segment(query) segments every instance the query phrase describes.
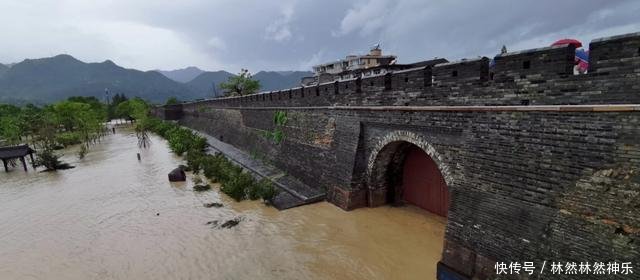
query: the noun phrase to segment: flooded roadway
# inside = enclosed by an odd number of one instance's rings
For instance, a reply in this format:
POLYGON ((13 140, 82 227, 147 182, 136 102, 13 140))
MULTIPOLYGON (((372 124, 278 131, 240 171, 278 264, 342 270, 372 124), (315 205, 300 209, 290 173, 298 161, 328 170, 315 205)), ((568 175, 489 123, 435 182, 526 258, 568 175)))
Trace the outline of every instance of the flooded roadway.
POLYGON ((199 193, 192 191, 193 182, 169 183, 166 174, 183 160, 171 154, 164 140, 154 136, 150 149, 139 151, 134 134, 120 131, 91 148, 84 160, 78 160, 74 151, 66 151, 65 161, 75 165, 74 169, 48 173, 25 172, 18 166, 9 173, 0 172, 0 279, 435 279, 435 266, 441 255, 445 220, 414 207, 361 209, 346 212, 326 202, 280 211, 256 201, 236 202, 215 190, 199 193), (224 230, 205 224, 213 220, 225 221, 237 217, 243 220, 235 227, 224 230), (222 202, 223 208, 204 208, 203 203, 222 202), (142 162, 136 160, 136 152, 141 152, 142 162))

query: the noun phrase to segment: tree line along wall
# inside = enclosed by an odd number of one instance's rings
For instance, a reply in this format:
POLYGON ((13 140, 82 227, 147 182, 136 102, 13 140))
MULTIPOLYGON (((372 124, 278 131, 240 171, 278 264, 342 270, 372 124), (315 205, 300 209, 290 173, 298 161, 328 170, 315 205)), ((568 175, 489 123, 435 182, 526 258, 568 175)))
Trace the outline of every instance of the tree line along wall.
MULTIPOLYGON (((380 77, 326 84, 315 87, 266 94, 189 103, 158 109, 155 113, 212 135, 278 167, 311 187, 326 189, 329 201, 344 209, 382 205, 389 187, 384 167, 392 163, 378 163, 383 158, 391 158, 386 147, 400 141, 418 145, 435 161, 445 178, 450 194, 450 202, 442 264, 465 277, 483 279, 492 276, 495 261, 576 261, 629 261, 640 264, 640 108, 638 104, 640 69, 640 34, 631 34, 591 42, 591 66, 589 74, 573 76, 569 71, 569 57, 574 51, 569 45, 501 55, 497 58, 495 67, 489 70, 487 58, 438 65, 432 68, 407 70, 380 77), (279 128, 272 122, 275 112, 286 112, 287 122, 279 128), (277 128, 282 130, 285 139, 278 143, 266 135, 277 128), (522 104, 551 105, 555 106, 526 106, 522 104)), ((608 279, 625 279, 611 274, 608 279)))

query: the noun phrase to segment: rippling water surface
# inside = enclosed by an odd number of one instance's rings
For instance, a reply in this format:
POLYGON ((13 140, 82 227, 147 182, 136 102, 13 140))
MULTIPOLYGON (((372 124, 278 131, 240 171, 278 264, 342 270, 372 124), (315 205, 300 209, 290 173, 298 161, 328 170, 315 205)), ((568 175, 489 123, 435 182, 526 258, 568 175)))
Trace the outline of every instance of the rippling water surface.
POLYGON ((440 259, 445 221, 414 207, 362 209, 346 212, 326 202, 282 211, 251 201, 236 203, 216 190, 197 194, 192 189, 192 182, 168 183, 166 174, 183 161, 170 153, 164 140, 153 136, 150 149, 139 151, 134 134, 121 131, 93 147, 84 160, 78 160, 73 150, 67 151, 64 160, 75 165, 74 169, 48 173, 30 171, 26 173, 19 167, 6 174, 0 169, 0 279, 435 279, 435 263, 440 259), (238 226, 228 229, 219 229, 205 223, 215 220, 224 221, 238 217, 242 219, 238 226), (222 202, 224 208, 204 208, 203 203, 222 202), (142 162, 136 160, 136 152, 141 152, 142 162))

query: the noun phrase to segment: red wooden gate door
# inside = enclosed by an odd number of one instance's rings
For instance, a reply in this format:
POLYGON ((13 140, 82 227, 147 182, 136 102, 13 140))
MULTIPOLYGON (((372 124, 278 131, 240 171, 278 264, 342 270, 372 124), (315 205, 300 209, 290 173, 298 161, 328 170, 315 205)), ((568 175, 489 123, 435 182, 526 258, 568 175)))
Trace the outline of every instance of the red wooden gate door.
POLYGON ((412 146, 409 150, 405 159, 403 171, 403 199, 407 202, 446 218, 448 209, 449 195, 446 183, 436 163, 423 150, 416 146, 412 146))

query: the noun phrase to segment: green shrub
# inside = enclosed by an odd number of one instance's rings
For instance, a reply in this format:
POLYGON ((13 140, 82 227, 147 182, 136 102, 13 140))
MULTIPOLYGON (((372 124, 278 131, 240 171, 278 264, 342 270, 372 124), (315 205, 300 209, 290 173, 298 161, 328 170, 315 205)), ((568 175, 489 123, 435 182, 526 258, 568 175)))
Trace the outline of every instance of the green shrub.
POLYGON ((203 151, 206 149, 207 145, 207 141, 204 137, 196 136, 195 137, 195 138, 190 148, 190 149, 194 150, 203 151))
POLYGON ((79 144, 82 142, 79 133, 75 132, 63 132, 58 134, 57 134, 55 138, 55 142, 62 146, 67 147, 71 145, 79 144))
POLYGON ((252 200, 256 200, 260 198, 261 191, 261 187, 254 179, 252 183, 246 187, 246 195, 248 199, 252 200))
MULTIPOLYGON (((261 198, 267 202, 277 195, 277 190, 268 179, 264 179, 257 181, 248 173, 243 171, 242 167, 235 164, 221 154, 210 155, 205 152, 207 143, 205 138, 199 136, 190 130, 179 126, 173 123, 163 121, 153 118, 150 122, 150 129, 167 140, 172 151, 178 155, 184 155, 187 162, 187 168, 195 173, 202 171, 205 176, 212 182, 219 182, 221 185, 220 190, 232 198, 238 201, 246 199, 255 200, 261 198)), ((282 124, 286 123, 286 114, 279 114, 275 123, 282 124)), ((278 140, 282 140, 285 135, 280 135, 278 140)))
POLYGON ((187 162, 187 171, 193 171, 194 173, 198 173, 201 169, 202 171, 203 161, 205 158, 203 153, 193 150, 186 152, 188 153, 184 156, 187 162))
POLYGON ((204 152, 206 145, 206 139, 197 135, 190 130, 179 126, 173 123, 168 122, 156 119, 152 119, 148 121, 150 130, 162 137, 168 140, 170 149, 178 155, 181 155, 188 151, 193 150, 204 152))
POLYGON ((285 132, 284 134, 283 128, 287 123, 288 119, 286 111, 276 111, 273 118, 274 124, 274 130, 271 132, 267 132, 268 138, 269 138, 276 144, 281 144, 285 137, 285 132))
POLYGON ((157 119, 153 118, 155 119, 150 119, 149 122, 150 130, 164 138, 166 138, 167 134, 168 131, 176 126, 175 124, 157 119))
POLYGON ((37 152, 36 166, 44 166, 48 172, 49 171, 72 168, 74 167, 70 165, 59 160, 59 156, 55 154, 52 150, 47 148, 37 152))
POLYGON ((259 191, 258 196, 264 200, 265 201, 271 201, 278 194, 278 190, 274 186, 270 180, 266 178, 264 178, 259 181, 258 181, 256 185, 258 186, 259 191))
POLYGON ((274 143, 279 144, 284 140, 284 132, 280 129, 282 128, 277 128, 272 134, 272 141, 273 139, 274 143))
POLYGON ((276 111, 274 114, 274 124, 278 126, 285 126, 288 120, 287 113, 286 111, 276 111))
POLYGON ((222 183, 221 187, 221 191, 237 201, 244 200, 247 196, 247 188, 256 183, 251 175, 247 173, 241 172, 231 178, 227 181, 222 183))
POLYGON ((170 129, 167 133, 167 138, 171 150, 178 155, 181 155, 187 151, 189 147, 188 146, 187 138, 189 138, 188 131, 177 127, 170 129))
POLYGON ((194 191, 199 192, 201 192, 206 191, 211 189, 210 185, 206 184, 207 185, 196 185, 193 187, 194 191))
POLYGON ((229 176, 227 173, 229 173, 228 168, 226 168, 226 164, 224 163, 225 159, 218 155, 213 156, 211 155, 205 155, 201 162, 203 171, 205 176, 210 179, 215 179, 220 182, 227 181, 229 176))

